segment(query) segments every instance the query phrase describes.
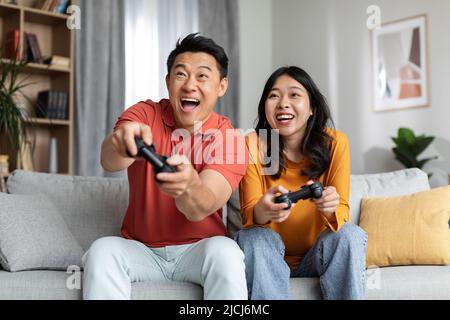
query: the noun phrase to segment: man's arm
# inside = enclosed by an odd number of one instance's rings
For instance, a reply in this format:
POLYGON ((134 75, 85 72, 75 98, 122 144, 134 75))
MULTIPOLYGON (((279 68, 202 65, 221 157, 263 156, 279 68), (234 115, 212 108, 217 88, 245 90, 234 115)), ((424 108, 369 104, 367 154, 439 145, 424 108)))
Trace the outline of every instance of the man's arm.
POLYGON ((211 169, 206 169, 199 174, 185 156, 181 155, 174 155, 167 160, 170 165, 177 167, 177 173, 159 173, 156 177, 158 180, 158 185, 162 192, 174 198, 177 207, 186 217, 189 221, 200 221, 224 206, 232 194, 232 189, 229 183, 223 175, 216 171, 211 169))
POLYGON ((135 160, 135 159, 122 155, 119 151, 117 147, 117 138, 113 132, 103 141, 101 151, 101 164, 103 168, 107 171, 114 172, 123 170, 129 167, 135 160))
POLYGON ((127 156, 127 149, 134 157, 137 153, 137 148, 134 139, 135 135, 142 137, 147 145, 151 145, 152 141, 152 136, 150 127, 141 123, 133 122, 128 122, 123 124, 103 141, 101 151, 101 164, 104 169, 111 172, 121 171, 129 167, 137 159, 127 156))
POLYGON ((199 183, 193 185, 185 191, 186 192, 176 199, 176 205, 179 210, 184 213, 187 218, 191 221, 200 221, 224 206, 232 194, 232 189, 225 177, 215 170, 204 170, 199 175, 199 183))

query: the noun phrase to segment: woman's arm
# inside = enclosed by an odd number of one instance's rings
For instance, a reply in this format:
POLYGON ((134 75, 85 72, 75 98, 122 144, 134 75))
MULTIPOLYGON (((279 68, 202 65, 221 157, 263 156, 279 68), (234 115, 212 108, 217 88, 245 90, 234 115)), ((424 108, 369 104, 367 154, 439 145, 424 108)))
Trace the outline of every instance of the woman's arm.
POLYGON ((288 218, 291 210, 285 210, 287 203, 276 204, 272 201, 276 193, 285 193, 289 191, 281 186, 277 186, 265 191, 264 179, 260 163, 258 158, 259 154, 258 147, 258 137, 254 132, 245 138, 249 152, 249 162, 246 173, 240 183, 239 191, 240 195, 241 213, 243 225, 246 228, 256 225, 266 225, 272 222, 280 223, 288 218))
POLYGON ((330 166, 324 177, 324 185, 334 187, 335 191, 339 196, 339 202, 335 211, 334 214, 327 213, 323 213, 324 222, 332 231, 338 231, 343 224, 349 221, 349 205, 350 183, 350 155, 348 139, 346 135, 337 131, 334 136, 335 141, 331 151, 331 159, 330 166))
POLYGON ((249 156, 251 160, 247 168, 246 174, 241 181, 239 186, 239 190, 241 210, 242 222, 244 227, 247 228, 260 223, 254 222, 254 209, 259 200, 263 197, 264 193, 262 182, 262 178, 259 173, 257 166, 252 160, 252 155, 249 156))

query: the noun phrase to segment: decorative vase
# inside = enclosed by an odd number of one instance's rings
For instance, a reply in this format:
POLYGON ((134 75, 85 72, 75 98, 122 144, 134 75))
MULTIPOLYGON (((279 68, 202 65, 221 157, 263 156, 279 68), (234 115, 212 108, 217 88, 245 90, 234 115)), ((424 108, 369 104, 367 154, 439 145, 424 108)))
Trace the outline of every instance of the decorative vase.
POLYGON ((9 156, 7 155, 0 155, 0 176, 1 174, 4 178, 5 177, 9 175, 9 156))
POLYGON ((48 169, 49 173, 55 174, 58 173, 58 169, 57 152, 57 139, 55 138, 51 138, 50 142, 49 153, 49 162, 48 169))
POLYGON ((7 155, 0 155, 0 192, 6 192, 6 185, 5 180, 9 175, 9 160, 8 162, 9 156, 7 155))

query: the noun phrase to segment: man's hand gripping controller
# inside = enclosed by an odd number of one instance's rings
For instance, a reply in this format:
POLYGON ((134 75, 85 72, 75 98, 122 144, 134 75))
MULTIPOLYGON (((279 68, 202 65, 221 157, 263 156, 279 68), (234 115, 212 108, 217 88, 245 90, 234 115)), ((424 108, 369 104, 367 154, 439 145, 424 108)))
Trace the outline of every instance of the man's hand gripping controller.
POLYGON ((316 199, 321 198, 323 190, 323 186, 319 181, 310 185, 306 185, 302 187, 299 191, 294 192, 290 192, 276 197, 274 201, 276 203, 287 203, 288 207, 285 210, 291 209, 292 204, 297 202, 300 200, 312 199, 316 199))
MULTIPOLYGON (((135 137, 135 141, 138 151, 137 156, 143 157, 145 159, 152 165, 155 175, 161 172, 175 173, 177 169, 167 164, 167 157, 160 155, 156 153, 154 145, 148 146, 144 143, 143 139, 139 137, 135 137)), ((127 151, 128 156, 132 157, 128 150, 127 151)))

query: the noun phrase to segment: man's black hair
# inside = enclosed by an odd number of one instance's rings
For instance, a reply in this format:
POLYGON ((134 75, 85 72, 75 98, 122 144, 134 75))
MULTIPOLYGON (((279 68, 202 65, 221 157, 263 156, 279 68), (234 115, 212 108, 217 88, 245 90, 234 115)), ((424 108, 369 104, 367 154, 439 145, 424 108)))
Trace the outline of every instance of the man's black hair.
POLYGON ((220 73, 222 79, 226 77, 228 73, 228 64, 229 60, 223 48, 215 43, 212 39, 201 36, 197 33, 191 33, 183 39, 179 39, 174 50, 170 54, 167 60, 167 69, 169 74, 177 56, 180 54, 187 52, 203 52, 212 55, 216 60, 218 64, 220 73))

